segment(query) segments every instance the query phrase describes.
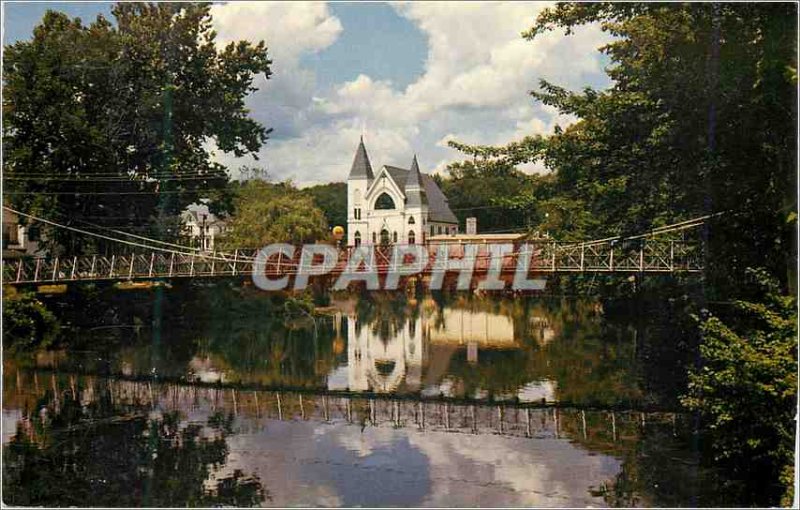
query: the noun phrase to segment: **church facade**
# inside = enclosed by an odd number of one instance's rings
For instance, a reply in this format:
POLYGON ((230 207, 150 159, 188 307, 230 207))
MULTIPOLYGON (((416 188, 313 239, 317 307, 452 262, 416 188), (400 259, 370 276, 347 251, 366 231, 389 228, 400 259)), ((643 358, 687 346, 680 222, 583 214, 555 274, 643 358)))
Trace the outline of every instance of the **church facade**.
POLYGON ((458 221, 447 203, 447 199, 431 176, 421 172, 415 155, 409 169, 385 165, 375 175, 373 171, 362 137, 356 152, 347 182, 348 206, 348 222, 347 241, 349 246, 407 244, 423 244, 430 236, 458 234, 458 221))

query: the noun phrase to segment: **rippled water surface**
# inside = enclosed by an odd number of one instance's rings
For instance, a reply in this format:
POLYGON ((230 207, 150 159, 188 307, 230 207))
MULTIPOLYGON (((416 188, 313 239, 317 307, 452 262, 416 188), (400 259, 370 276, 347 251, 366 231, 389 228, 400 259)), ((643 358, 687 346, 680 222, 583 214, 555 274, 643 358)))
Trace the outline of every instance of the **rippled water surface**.
POLYGON ((634 318, 610 319, 598 304, 589 301, 388 295, 335 297, 312 316, 300 303, 242 288, 222 286, 125 291, 102 289, 47 298, 62 322, 61 344, 72 346, 30 355, 5 356, 3 380, 4 502, 23 505, 164 506, 628 506, 713 504, 727 501, 715 479, 698 467, 698 455, 689 435, 690 418, 677 411, 673 371, 657 343, 677 333, 634 318))

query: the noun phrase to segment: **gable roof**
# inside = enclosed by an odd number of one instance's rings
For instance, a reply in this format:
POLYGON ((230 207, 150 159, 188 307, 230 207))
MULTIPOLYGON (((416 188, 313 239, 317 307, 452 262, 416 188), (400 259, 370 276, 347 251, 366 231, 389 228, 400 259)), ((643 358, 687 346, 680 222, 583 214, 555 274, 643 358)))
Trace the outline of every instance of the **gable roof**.
POLYGON ((424 188, 428 199, 429 215, 429 219, 432 221, 458 224, 458 219, 449 207, 448 200, 431 176, 427 174, 421 174, 422 182, 424 188))
POLYGON ((182 211, 181 215, 185 223, 186 222, 192 222, 199 225, 202 224, 202 218, 204 214, 206 217, 206 225, 223 224, 226 222, 210 212, 208 206, 205 204, 200 204, 194 203, 189 205, 182 211))
MULTIPOLYGON (((447 199, 434 180, 430 175, 420 172, 421 183, 425 196, 426 194, 430 221, 446 223, 458 224, 458 219, 449 207, 447 199)), ((404 194, 406 193, 405 189, 408 179, 409 170, 393 166, 385 165, 384 167, 391 178, 404 194)))

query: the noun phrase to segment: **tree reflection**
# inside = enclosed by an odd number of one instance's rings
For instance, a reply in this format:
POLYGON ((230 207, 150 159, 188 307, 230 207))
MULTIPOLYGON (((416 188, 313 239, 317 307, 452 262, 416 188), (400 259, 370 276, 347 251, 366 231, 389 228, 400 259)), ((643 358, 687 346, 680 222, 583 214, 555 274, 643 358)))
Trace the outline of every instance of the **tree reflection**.
POLYGON ((67 391, 56 400, 50 392, 40 402, 36 412, 18 424, 16 433, 3 450, 3 490, 5 504, 27 506, 99 506, 126 507, 149 506, 159 507, 182 506, 254 506, 270 496, 256 476, 248 476, 238 469, 224 479, 210 481, 210 475, 225 464, 229 453, 226 439, 231 433, 232 416, 212 415, 205 424, 183 422, 177 412, 149 417, 146 409, 129 406, 125 409, 112 405, 108 391, 95 386, 91 391, 100 392, 99 397, 82 406, 80 392, 75 399, 67 391))

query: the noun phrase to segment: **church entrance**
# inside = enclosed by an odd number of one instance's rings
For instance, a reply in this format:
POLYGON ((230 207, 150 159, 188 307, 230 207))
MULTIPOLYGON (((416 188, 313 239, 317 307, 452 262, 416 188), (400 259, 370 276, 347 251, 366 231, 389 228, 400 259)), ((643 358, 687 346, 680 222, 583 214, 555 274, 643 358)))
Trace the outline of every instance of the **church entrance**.
POLYGON ((386 229, 382 229, 380 235, 380 243, 382 246, 386 246, 390 244, 390 234, 388 230, 386 229))

